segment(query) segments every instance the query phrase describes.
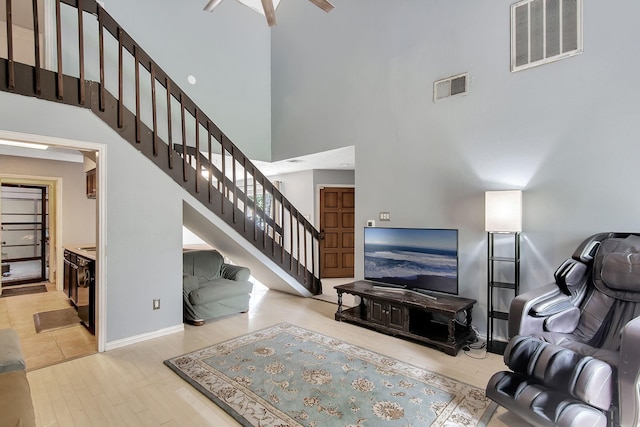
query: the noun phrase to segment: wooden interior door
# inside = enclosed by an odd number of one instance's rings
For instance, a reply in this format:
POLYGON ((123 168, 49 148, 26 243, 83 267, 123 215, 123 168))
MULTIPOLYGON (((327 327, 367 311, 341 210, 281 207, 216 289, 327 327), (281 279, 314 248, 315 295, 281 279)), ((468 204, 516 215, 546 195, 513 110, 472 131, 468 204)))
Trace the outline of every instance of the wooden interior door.
POLYGON ((321 278, 338 278, 354 276, 354 242, 355 188, 329 187, 320 189, 320 229, 323 237, 320 244, 321 256, 321 278))

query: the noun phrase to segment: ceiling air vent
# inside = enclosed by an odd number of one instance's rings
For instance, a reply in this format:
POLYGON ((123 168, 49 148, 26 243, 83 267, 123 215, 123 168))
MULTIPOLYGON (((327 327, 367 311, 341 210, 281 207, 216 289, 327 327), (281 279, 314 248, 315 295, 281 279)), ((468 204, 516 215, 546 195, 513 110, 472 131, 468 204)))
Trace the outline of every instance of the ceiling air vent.
POLYGON ((453 96, 467 93, 468 89, 468 73, 464 73, 434 82, 434 102, 453 96))

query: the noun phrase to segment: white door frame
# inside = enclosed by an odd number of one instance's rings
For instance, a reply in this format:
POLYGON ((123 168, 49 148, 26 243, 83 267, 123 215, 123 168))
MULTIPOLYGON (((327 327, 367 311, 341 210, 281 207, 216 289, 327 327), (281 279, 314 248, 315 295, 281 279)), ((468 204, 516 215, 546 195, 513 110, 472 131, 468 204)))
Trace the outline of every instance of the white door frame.
MULTIPOLYGON (((107 204, 106 179, 107 145, 98 143, 59 138, 55 137, 0 130, 0 139, 42 144, 64 148, 96 151, 97 189, 96 202, 97 206, 96 219, 96 245, 97 249, 96 260, 96 279, 98 284, 96 298, 97 317, 96 322, 96 338, 99 352, 105 351, 106 337, 106 294, 107 280, 106 276, 107 242, 106 234, 107 226, 107 204)), ((62 272, 63 258, 63 250, 60 234, 56 239, 56 263, 58 272, 62 272)), ((62 223, 58 220, 57 233, 61 232, 62 223)), ((61 200, 59 200, 58 209, 61 209, 61 200)))

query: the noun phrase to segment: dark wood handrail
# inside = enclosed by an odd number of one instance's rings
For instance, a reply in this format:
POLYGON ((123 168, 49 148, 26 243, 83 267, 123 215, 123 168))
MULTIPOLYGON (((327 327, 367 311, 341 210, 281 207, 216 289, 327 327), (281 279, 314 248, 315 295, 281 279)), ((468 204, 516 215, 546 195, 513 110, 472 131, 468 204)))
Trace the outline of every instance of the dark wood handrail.
MULTIPOLYGON (((256 185, 253 186, 254 195, 251 195, 247 190, 247 177, 248 173, 245 168, 244 190, 236 192, 237 201, 242 203, 244 207, 243 211, 246 217, 247 208, 256 209, 258 217, 264 218, 267 224, 275 230, 277 234, 282 235, 284 230, 281 225, 276 223, 274 219, 269 216, 263 209, 256 204, 256 185)), ((208 170, 202 168, 202 163, 207 163, 207 157, 194 147, 187 147, 185 148, 181 145, 174 145, 174 151, 179 152, 186 150, 186 159, 189 164, 193 163, 190 158, 195 159, 197 165, 195 170, 208 170)), ((216 168, 212 168, 210 174, 218 180, 224 180, 226 186, 230 187, 234 186, 233 181, 226 177, 223 178, 221 171, 216 168)), ((274 196, 276 200, 284 199, 284 196, 273 186, 274 196)))
MULTIPOLYGON (((321 293, 320 270, 319 232, 231 141, 221 130, 104 9, 94 0, 55 0, 55 44, 56 69, 46 69, 41 65, 37 1, 33 0, 34 46, 34 64, 18 64, 14 59, 12 2, 18 0, 6 0, 8 57, 0 66, 0 89, 40 98, 89 108, 141 152, 151 159, 185 189, 232 226, 254 245, 313 293, 321 293), (84 43, 85 31, 93 26, 85 25, 86 19, 97 19, 97 45, 99 82, 87 81, 87 50, 93 48, 84 43), (77 50, 68 49, 62 35, 61 7, 76 8, 75 28, 65 29, 65 37, 72 33, 77 37, 77 50), (135 99, 130 107, 125 99, 125 86, 130 78, 135 87, 135 99), (65 70, 62 57, 77 56, 78 70, 65 70), (117 55, 109 55, 107 44, 108 36, 117 46, 117 55), (117 84, 115 96, 107 87, 108 77, 114 77, 117 84), (179 135, 174 135, 174 123, 180 120, 179 135), (133 60, 133 73, 124 66, 133 60), (219 168, 214 162, 216 155, 221 159, 219 168), (174 156, 180 156, 183 162, 175 163, 174 156), (26 84, 24 75, 28 75, 32 84, 26 84), (111 65, 108 58, 115 58, 117 62, 111 65), (159 95, 157 91, 164 91, 166 96, 159 95), (115 67, 115 76, 109 71, 115 67), (206 134, 206 142, 200 141, 206 134)), ((64 25, 74 26, 65 19, 64 25)))

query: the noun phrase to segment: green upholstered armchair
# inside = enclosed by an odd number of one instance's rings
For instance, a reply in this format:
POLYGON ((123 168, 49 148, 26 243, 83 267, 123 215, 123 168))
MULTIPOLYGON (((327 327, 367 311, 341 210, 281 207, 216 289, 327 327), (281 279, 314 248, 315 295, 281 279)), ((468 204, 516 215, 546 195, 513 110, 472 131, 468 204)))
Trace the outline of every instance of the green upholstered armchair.
POLYGON ((226 264, 222 255, 217 250, 197 250, 183 252, 183 294, 184 318, 189 324, 202 325, 207 320, 231 314, 248 311, 250 296, 253 286, 249 280, 251 272, 248 268, 234 265, 226 264))

